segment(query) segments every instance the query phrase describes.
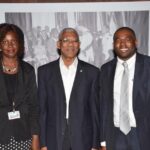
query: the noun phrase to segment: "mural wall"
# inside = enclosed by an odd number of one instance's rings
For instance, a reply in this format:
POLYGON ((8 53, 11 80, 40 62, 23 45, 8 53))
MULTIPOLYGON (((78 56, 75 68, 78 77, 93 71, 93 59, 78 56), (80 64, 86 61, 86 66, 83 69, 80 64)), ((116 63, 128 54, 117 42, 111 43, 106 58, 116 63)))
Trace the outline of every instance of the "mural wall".
MULTIPOLYGON (((136 32, 137 38, 139 42, 138 47, 138 51, 144 54, 149 55, 149 10, 124 10, 125 11, 113 9, 114 11, 110 9, 106 11, 97 9, 91 11, 78 9, 80 10, 70 11, 65 10, 61 12, 57 10, 55 11, 42 11, 43 9, 36 11, 25 11, 21 12, 7 11, 7 6, 5 12, 0 12, 0 16, 2 16, 0 21, 3 22, 13 23, 17 25, 24 31, 25 39, 25 55, 24 60, 28 62, 34 66, 36 70, 40 66, 51 61, 58 59, 56 44, 58 37, 59 32, 64 28, 69 27, 73 27, 78 31, 80 38, 81 43, 81 47, 79 57, 80 59, 95 65, 95 66, 99 67, 106 62, 110 60, 114 57, 113 52, 112 40, 115 30, 123 26, 127 26, 132 28, 136 32)), ((48 7, 51 7, 50 3, 48 7)), ((102 3, 98 3, 99 5, 102 3)), ((141 6, 142 9, 144 8, 141 6)))

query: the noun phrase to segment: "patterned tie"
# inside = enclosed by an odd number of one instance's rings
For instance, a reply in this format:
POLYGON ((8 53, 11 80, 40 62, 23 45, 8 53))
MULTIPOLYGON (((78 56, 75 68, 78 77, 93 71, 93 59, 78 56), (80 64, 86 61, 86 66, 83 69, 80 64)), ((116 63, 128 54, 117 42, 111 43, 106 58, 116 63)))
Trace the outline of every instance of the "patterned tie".
POLYGON ((130 124, 129 111, 129 91, 128 82, 129 84, 128 80, 129 76, 128 65, 126 62, 123 62, 124 71, 122 77, 121 86, 120 101, 120 130, 126 135, 130 132, 131 128, 130 124))

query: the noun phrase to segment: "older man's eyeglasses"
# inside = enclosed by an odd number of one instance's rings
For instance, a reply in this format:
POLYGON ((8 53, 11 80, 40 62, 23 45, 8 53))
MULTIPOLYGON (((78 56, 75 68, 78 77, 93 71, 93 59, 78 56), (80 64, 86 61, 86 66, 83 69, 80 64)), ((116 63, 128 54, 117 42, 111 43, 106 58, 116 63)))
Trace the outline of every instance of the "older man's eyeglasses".
POLYGON ((67 44, 71 43, 76 44, 80 42, 78 39, 70 40, 72 39, 63 38, 65 39, 59 40, 62 42, 67 44))

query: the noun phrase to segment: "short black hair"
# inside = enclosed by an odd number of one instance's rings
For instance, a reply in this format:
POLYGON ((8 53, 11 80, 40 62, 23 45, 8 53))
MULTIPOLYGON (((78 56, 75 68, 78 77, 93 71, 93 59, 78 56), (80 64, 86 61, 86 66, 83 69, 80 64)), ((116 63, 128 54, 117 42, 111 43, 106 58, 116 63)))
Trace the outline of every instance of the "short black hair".
POLYGON ((135 39, 136 39, 136 35, 134 30, 129 27, 120 27, 120 28, 116 30, 114 34, 113 39, 114 41, 116 38, 117 31, 118 32, 123 30, 127 30, 131 32, 135 39))

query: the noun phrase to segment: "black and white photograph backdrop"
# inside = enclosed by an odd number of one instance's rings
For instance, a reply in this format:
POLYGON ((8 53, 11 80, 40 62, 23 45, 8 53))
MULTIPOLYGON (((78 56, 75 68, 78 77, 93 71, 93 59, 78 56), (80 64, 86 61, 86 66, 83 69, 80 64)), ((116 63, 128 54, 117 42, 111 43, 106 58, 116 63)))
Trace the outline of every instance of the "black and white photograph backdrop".
POLYGON ((34 4, 0 4, 0 23, 6 22, 16 24, 23 30, 25 38, 25 53, 24 60, 28 62, 34 66, 36 71, 39 66, 52 61, 58 59, 59 55, 57 53, 56 43, 57 41, 59 32, 64 28, 69 27, 73 27, 78 31, 80 39, 81 44, 79 58, 96 66, 100 68, 102 64, 110 60, 114 57, 113 50, 113 35, 116 30, 120 27, 125 26, 131 27, 135 32, 137 36, 138 42, 138 51, 143 54, 150 55, 149 42, 149 37, 150 33, 149 29, 149 25, 150 2, 124 2, 120 3, 116 2, 106 3, 97 3, 70 3, 34 4))

